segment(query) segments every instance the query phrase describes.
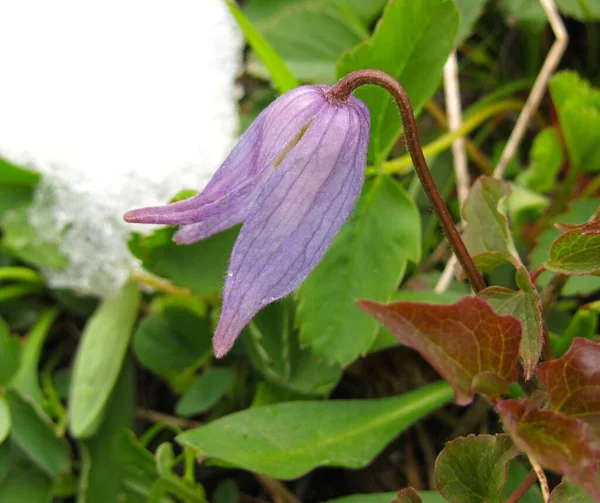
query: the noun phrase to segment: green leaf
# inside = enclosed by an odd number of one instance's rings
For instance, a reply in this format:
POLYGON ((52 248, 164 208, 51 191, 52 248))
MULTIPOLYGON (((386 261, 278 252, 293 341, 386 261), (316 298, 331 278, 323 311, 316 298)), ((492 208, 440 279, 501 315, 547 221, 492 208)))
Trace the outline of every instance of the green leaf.
POLYGON ((134 433, 127 429, 121 429, 116 435, 114 440, 115 452, 115 461, 116 461, 139 475, 151 480, 158 478, 158 473, 154 457, 148 450, 144 448, 136 438, 134 433))
MULTIPOLYGON (((394 492, 389 492, 387 493, 380 493, 358 494, 343 497, 328 501, 327 503, 390 503, 398 495, 394 492)), ((419 491, 419 495, 421 498, 423 503, 446 503, 446 500, 440 495, 433 491, 419 491)))
MULTIPOLYGON (((182 480, 173 470, 176 463, 172 444, 168 442, 164 442, 157 447, 156 454, 156 465, 160 478, 154 485, 152 495, 166 495, 171 494, 178 497, 181 501, 185 501, 191 503, 206 503, 206 497, 204 489, 202 485, 198 483, 191 484, 190 482, 182 480)), ((156 502, 161 501, 157 497, 156 502)), ((150 498, 149 501, 155 501, 150 498)))
POLYGON ((51 293, 56 299, 60 306, 77 315, 86 318, 91 316, 98 305, 99 301, 98 297, 77 295, 73 290, 64 289, 51 289, 51 293))
POLYGON ((532 2, 529 0, 497 0, 499 7, 504 14, 507 20, 514 19, 523 22, 532 22, 536 24, 543 24, 548 22, 543 9, 539 2, 532 2))
POLYGON ((582 487, 597 499, 600 499, 600 489, 596 480, 596 458, 590 445, 587 433, 587 425, 582 421, 552 410, 541 410, 536 403, 537 397, 516 399, 504 400, 495 405, 495 409, 499 414, 505 429, 510 435, 518 448, 536 460, 543 466, 555 472, 565 475, 582 487))
POLYGON ((16 165, 0 157, 0 185, 9 185, 33 188, 37 183, 40 177, 39 173, 27 169, 16 165))
MULTIPOLYGON (((559 223, 579 224, 588 220, 600 205, 600 199, 580 199, 570 203, 568 211, 557 216, 552 221, 554 224, 559 223)), ((533 270, 544 263, 548 258, 548 252, 553 242, 561 236, 561 232, 555 228, 548 228, 540 233, 537 243, 530 256, 530 270, 533 270)), ((590 276, 571 276, 562 291, 564 296, 583 295, 591 294, 600 289, 600 277, 590 276)), ((544 287, 551 275, 547 273, 541 275, 537 283, 540 288, 544 287)))
POLYGON ((496 286, 489 287, 477 294, 488 302, 499 315, 512 315, 520 321, 522 326, 522 337, 520 345, 519 354, 523 360, 524 371, 526 379, 530 379, 534 373, 540 356, 543 343, 543 332, 541 300, 535 286, 531 282, 529 274, 525 268, 521 266, 516 273, 517 284, 522 289, 515 291, 496 286))
POLYGON ((573 72, 565 71, 554 76, 550 82, 550 90, 560 121, 561 128, 565 141, 571 162, 572 169, 584 172, 595 172, 600 171, 600 145, 597 140, 596 131, 600 130, 600 90, 591 87, 589 83, 573 72))
POLYGON ((166 376, 192 366, 197 362, 212 356, 212 347, 211 343, 212 333, 208 316, 201 317, 189 310, 178 306, 167 306, 160 312, 154 312, 142 320, 135 332, 133 345, 136 356, 143 365, 154 372, 166 376))
POLYGON ((11 457, 11 450, 12 444, 9 442, 0 443, 0 486, 4 480, 10 469, 11 465, 13 465, 11 457))
MULTIPOLYGON (((125 502, 147 503, 154 484, 158 478, 158 474, 155 460, 152 454, 141 445, 137 440, 133 432, 127 429, 122 429, 114 436, 113 445, 114 461, 123 468, 125 473, 122 485, 123 491, 126 496, 125 502)), ((175 503, 171 499, 166 497, 159 500, 162 503, 175 503)))
POLYGON ((36 323, 27 335, 25 342, 21 349, 21 354, 20 363, 18 371, 11 382, 11 387, 17 390, 22 394, 30 398, 40 406, 44 404, 45 398, 40 386, 39 381, 38 369, 43 345, 55 320, 58 315, 58 310, 54 309, 48 309, 42 313, 36 323))
POLYGON ((205 412, 218 402, 232 387, 235 380, 236 374, 233 369, 225 367, 212 367, 205 370, 191 385, 182 396, 176 405, 175 411, 177 415, 187 417, 197 415, 205 412))
POLYGON ((514 227, 519 228, 540 217, 550 204, 550 199, 547 197, 515 184, 511 184, 511 193, 507 201, 509 215, 514 227))
POLYGON ((11 418, 10 409, 7 401, 4 395, 0 395, 0 446, 5 441, 9 434, 11 429, 11 418))
POLYGON ((132 360, 128 357, 124 364, 106 410, 105 416, 96 434, 80 444, 82 456, 82 469, 79 481, 78 498, 78 503, 103 503, 115 501, 119 501, 119 495, 124 474, 124 469, 119 463, 115 463, 115 435, 123 428, 132 428, 134 424, 135 391, 132 360))
POLYGON ((315 7, 319 7, 319 4, 325 4, 337 7, 342 10, 350 12, 365 25, 371 24, 380 14, 387 1, 388 0, 370 0, 368 3, 363 0, 266 0, 248 0, 244 5, 244 13, 254 22, 258 25, 262 25, 270 20, 274 16, 276 17, 286 10, 315 7))
POLYGON ((10 437, 29 458, 46 473, 52 477, 56 477, 69 472, 71 468, 71 463, 69 447, 65 439, 57 437, 54 426, 48 418, 34 402, 15 391, 9 390, 5 395, 11 410, 12 426, 10 437))
POLYGON ((483 271, 490 270, 505 263, 510 263, 519 268, 521 264, 519 256, 514 244, 506 215, 503 206, 511 192, 510 185, 504 181, 482 175, 475 181, 463 206, 463 216, 468 225, 464 235, 464 240, 469 252, 473 255, 479 269, 483 271))
POLYGON ((541 193, 550 191, 554 189, 559 171, 564 161, 559 133, 555 128, 546 128, 535 137, 530 155, 530 164, 528 168, 517 176, 517 182, 532 191, 541 193))
POLYGON ((341 366, 318 359, 309 348, 300 348, 298 332, 294 326, 294 305, 291 299, 285 299, 280 302, 270 304, 257 315, 244 331, 242 338, 245 350, 253 366, 269 381, 285 388, 301 393, 316 395, 326 395, 331 392, 341 377, 342 371, 341 366))
POLYGON ((221 294, 230 254, 239 230, 239 225, 209 238, 190 245, 178 245, 171 240, 175 230, 171 228, 160 229, 149 236, 134 234, 130 243, 130 248, 133 254, 142 261, 145 269, 157 275, 170 280, 178 286, 188 288, 198 295, 221 294))
POLYGON ((550 495, 549 503, 595 503, 595 500, 590 496, 581 488, 564 478, 563 481, 553 489, 550 495))
POLYGON ((487 0, 454 0, 460 16, 460 23, 458 32, 456 38, 456 46, 458 46, 467 38, 471 31, 474 24, 482 13, 487 0))
POLYGON ((219 484, 214 491, 212 497, 211 501, 214 503, 239 503, 239 489, 234 479, 227 479, 219 483, 219 484))
POLYGON ((113 442, 115 461, 125 468, 125 476, 123 480, 123 488, 127 496, 127 500, 149 502, 174 503, 168 494, 181 498, 176 501, 195 502, 206 502, 203 487, 199 484, 193 485, 183 480, 172 471, 175 460, 171 444, 165 443, 159 445, 155 457, 137 440, 131 431, 123 429, 116 436, 113 442))
POLYGON ((26 186, 2 184, 0 186, 0 219, 1 221, 8 212, 30 204, 33 198, 34 190, 31 188, 26 186))
POLYGON ((448 442, 437 458, 435 466, 436 488, 452 503, 499 503, 503 501, 501 494, 507 478, 507 465, 518 453, 508 435, 470 435, 466 437, 460 437, 448 442))
MULTIPOLYGON (((415 112, 418 113, 437 88, 445 61, 453 48, 455 35, 458 29, 459 19, 453 0, 392 0, 387 6, 379 23, 371 39, 361 43, 353 51, 345 53, 338 64, 337 73, 338 79, 355 70, 370 68, 381 70, 391 75, 403 85, 411 99, 415 112)), ((354 94, 368 105, 371 115, 371 144, 369 150, 369 160, 376 165, 386 159, 400 134, 401 128, 396 105, 387 92, 380 88, 368 87, 359 90, 354 94)))
MULTIPOLYGON (((507 16, 516 16, 519 20, 526 21, 533 21, 543 23, 547 23, 547 18, 541 5, 539 2, 532 2, 529 0, 502 0, 501 4, 507 16)), ((559 10, 565 15, 571 16, 581 21, 594 20, 600 19, 600 4, 595 0, 556 0, 556 4, 559 10)))
MULTIPOLYGON (((367 38, 369 34, 361 17, 369 13, 357 1, 347 2, 340 2, 336 0, 300 0, 298 1, 281 1, 261 2, 266 5, 250 5, 244 9, 248 16, 255 24, 257 30, 261 32, 274 49, 285 61, 294 74, 301 80, 323 83, 330 83, 334 81, 336 63, 342 54, 367 38)), ((252 73, 260 75, 264 73, 251 58, 249 68, 252 73)), ((375 4, 367 7, 372 12, 373 8, 382 8, 384 2, 380 0, 372 0, 364 4, 375 4)))
POLYGON ((9 252, 13 254, 25 262, 37 267, 45 267, 58 270, 62 269, 68 265, 68 258, 61 252, 57 241, 47 241, 29 222, 28 207, 20 207, 10 212, 5 215, 2 222, 3 233, 3 244, 9 252))
POLYGON ((52 480, 44 473, 28 460, 21 455, 14 455, 16 449, 12 449, 10 463, 10 468, 8 473, 4 479, 0 481, 0 502, 5 503, 52 503, 52 480))
POLYGON ((344 365, 352 362, 372 346, 378 332, 377 323, 355 307, 354 299, 365 298, 383 301, 388 300, 403 277, 408 260, 416 262, 420 259, 420 222, 418 210, 399 183, 389 177, 382 177, 366 184, 356 209, 333 243, 323 260, 310 275, 299 290, 298 319, 302 343, 308 346, 318 357, 344 365))
POLYGON ((581 21, 589 21, 600 20, 600 4, 595 0, 555 0, 560 10, 565 14, 573 17, 581 21))
POLYGON ((399 396, 391 398, 368 400, 302 401, 249 409, 224 417, 199 428, 185 432, 177 437, 178 442, 194 449, 197 454, 206 457, 214 457, 244 469, 283 479, 296 478, 319 466, 340 466, 350 468, 358 468, 366 465, 396 436, 418 420, 449 401, 452 395, 450 387, 444 382, 437 382, 399 396))
POLYGON ((282 93, 284 93, 298 86, 298 83, 279 55, 269 44, 261 34, 244 15, 233 1, 229 0, 225 1, 231 13, 240 27, 248 43, 261 59, 268 69, 276 88, 282 93))
POLYGON ((111 393, 119 375, 137 316, 140 299, 140 293, 135 284, 130 282, 123 289, 117 297, 104 300, 85 326, 75 360, 69 402, 70 431, 75 438, 84 438, 93 435, 97 430, 103 417, 111 393))
POLYGON ((596 221, 573 227, 552 243, 549 253, 549 258, 544 264, 547 269, 564 274, 571 275, 600 275, 600 219, 596 221))
POLYGON ((273 384, 267 381, 262 381, 257 384, 255 393, 252 402, 251 407, 258 407, 268 405, 272 405, 280 403, 302 400, 306 400, 307 396, 273 384))
POLYGON ((502 392, 487 389, 490 385, 504 387, 516 380, 516 363, 521 335, 521 325, 514 317, 497 315, 487 303, 476 297, 466 297, 451 305, 435 305, 411 302, 395 302, 386 305, 364 300, 356 302, 360 308, 375 318, 397 336, 401 343, 416 350, 454 387, 456 404, 465 406, 471 402, 476 391, 484 392, 479 386, 486 386, 485 394, 497 395, 502 392))
POLYGON ((572 316, 564 333, 560 337, 556 336, 552 342, 552 348, 556 359, 559 358, 568 351, 576 337, 581 337, 586 339, 593 340, 598 332, 598 311, 600 307, 592 308, 585 306, 580 309, 572 316))
POLYGON ((0 318, 0 386, 8 384, 19 368, 21 353, 21 346, 18 338, 12 336, 10 332, 10 328, 2 318, 0 318))

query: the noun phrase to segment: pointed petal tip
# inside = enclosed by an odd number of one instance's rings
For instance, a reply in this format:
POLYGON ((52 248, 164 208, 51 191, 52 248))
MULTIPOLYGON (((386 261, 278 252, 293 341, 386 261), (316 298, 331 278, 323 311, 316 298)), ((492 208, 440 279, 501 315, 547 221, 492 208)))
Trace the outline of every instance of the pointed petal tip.
POLYGON ((214 352, 215 358, 219 359, 223 357, 227 354, 228 350, 224 349, 217 349, 215 346, 214 348, 214 352))
POLYGON ((218 337, 218 331, 213 340, 213 344, 214 354, 217 359, 224 357, 230 350, 233 345, 233 341, 231 344, 222 337, 218 337))
POLYGON ((231 327, 232 323, 232 319, 226 314, 226 309, 223 309, 220 320, 213 338, 213 349, 216 358, 221 358, 227 354, 233 346, 241 332, 243 325, 241 328, 231 327))

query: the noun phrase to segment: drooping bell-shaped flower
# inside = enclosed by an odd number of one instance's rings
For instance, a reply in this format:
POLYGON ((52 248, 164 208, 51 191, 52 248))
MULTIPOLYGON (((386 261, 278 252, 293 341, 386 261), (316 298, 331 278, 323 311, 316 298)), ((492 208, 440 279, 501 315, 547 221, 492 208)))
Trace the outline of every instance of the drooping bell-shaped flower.
POLYGON ((220 357, 230 349, 240 332, 258 311, 268 304, 287 295, 297 288, 322 258, 333 239, 354 208, 364 180, 367 148, 369 139, 369 111, 362 101, 352 97, 343 103, 328 97, 329 86, 302 86, 281 96, 259 115, 202 192, 191 198, 165 206, 139 209, 127 213, 124 218, 127 222, 177 224, 182 226, 173 239, 179 243, 193 243, 242 222, 243 226, 233 249, 224 288, 222 313, 213 341, 216 355, 220 357))

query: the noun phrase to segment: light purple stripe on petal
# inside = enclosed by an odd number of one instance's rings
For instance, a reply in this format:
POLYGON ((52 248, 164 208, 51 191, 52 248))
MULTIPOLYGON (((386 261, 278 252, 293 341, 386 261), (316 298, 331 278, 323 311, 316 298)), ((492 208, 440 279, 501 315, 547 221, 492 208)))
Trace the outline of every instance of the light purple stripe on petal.
POLYGON ((134 223, 177 224, 185 225, 195 223, 213 216, 233 205, 242 205, 247 211, 254 200, 248 196, 257 194, 254 190, 257 183, 257 176, 277 158, 282 150, 294 137, 326 104, 322 91, 314 86, 303 86, 283 95, 262 112, 242 136, 236 146, 203 191, 191 198, 164 206, 143 208, 128 212, 124 217, 126 221, 134 223))
POLYGON ((269 178, 252 206, 234 248, 224 292, 223 310, 214 340, 215 354, 219 356, 227 352, 242 329, 259 310, 267 304, 290 293, 299 285, 322 258, 331 242, 355 206, 364 180, 369 125, 363 104, 358 101, 360 107, 329 105, 319 113, 303 138, 290 152, 273 175, 269 178))
POLYGON ((209 237, 244 221, 248 213, 249 208, 256 198, 261 189, 266 179, 270 177, 276 168, 270 164, 258 177, 257 183, 255 183, 245 195, 246 200, 232 198, 228 197, 215 204, 201 207, 200 211, 205 210, 210 206, 216 206, 218 203, 220 207, 218 212, 201 219, 201 221, 193 220, 188 224, 183 226, 174 236, 174 241, 179 244, 190 244, 209 237))
POLYGON ((245 218, 245 214, 236 215, 232 214, 225 218, 219 215, 210 218, 201 222, 182 226, 174 235, 173 240, 178 244, 191 244, 209 237, 242 222, 245 218))

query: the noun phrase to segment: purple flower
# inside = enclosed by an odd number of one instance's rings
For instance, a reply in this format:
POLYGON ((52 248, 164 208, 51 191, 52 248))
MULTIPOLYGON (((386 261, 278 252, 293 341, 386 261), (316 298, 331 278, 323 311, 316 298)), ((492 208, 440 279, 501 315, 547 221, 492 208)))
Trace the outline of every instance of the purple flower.
POLYGON ((178 243, 191 243, 208 237, 241 222, 243 226, 234 247, 224 288, 222 314, 213 340, 216 357, 221 357, 230 349, 240 332, 259 310, 296 289, 322 258, 333 239, 354 208, 363 184, 369 135, 369 112, 364 103, 352 97, 346 103, 330 102, 327 95, 328 86, 302 86, 281 96, 259 115, 202 192, 188 199, 164 206, 139 209, 128 212, 124 217, 127 222, 177 224, 182 226, 173 239, 178 243))

